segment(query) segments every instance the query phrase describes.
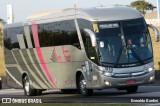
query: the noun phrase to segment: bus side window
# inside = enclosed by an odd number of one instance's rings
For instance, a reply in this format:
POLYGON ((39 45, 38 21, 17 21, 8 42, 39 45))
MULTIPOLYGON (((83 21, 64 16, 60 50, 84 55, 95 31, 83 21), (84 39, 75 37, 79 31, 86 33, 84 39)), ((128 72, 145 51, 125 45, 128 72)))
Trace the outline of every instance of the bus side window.
POLYGON ((81 49, 80 44, 78 37, 78 35, 75 27, 74 20, 64 20, 66 21, 52 22, 53 23, 39 24, 38 27, 40 29, 38 29, 40 45, 42 47, 56 46, 67 45, 71 45, 77 47, 79 49, 81 49))
POLYGON ((93 61, 93 62, 98 64, 98 60, 96 50, 93 46, 92 48, 91 40, 90 37, 85 35, 87 33, 83 32, 82 35, 82 37, 84 44, 86 52, 87 55, 89 59, 93 61))
POLYGON ((4 47, 10 50, 11 50, 11 38, 9 34, 8 36, 8 31, 7 30, 9 29, 5 29, 3 32, 3 36, 4 38, 3 43, 4 41, 4 47))

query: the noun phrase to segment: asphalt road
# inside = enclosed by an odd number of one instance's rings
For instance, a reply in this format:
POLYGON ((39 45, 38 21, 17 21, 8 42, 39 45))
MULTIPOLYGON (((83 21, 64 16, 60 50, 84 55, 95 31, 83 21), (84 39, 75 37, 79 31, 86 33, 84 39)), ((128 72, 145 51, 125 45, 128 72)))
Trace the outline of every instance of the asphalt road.
POLYGON ((44 103, 48 102, 52 103, 59 102, 57 103, 64 102, 62 103, 66 102, 69 103, 67 102, 81 103, 79 102, 87 103, 85 102, 94 103, 131 103, 149 103, 153 104, 158 103, 158 105, 156 106, 160 106, 160 86, 141 86, 140 88, 139 86, 138 92, 133 94, 128 94, 125 90, 121 91, 119 91, 115 89, 97 90, 95 90, 93 96, 89 97, 84 97, 79 94, 74 93, 70 94, 63 94, 61 91, 57 91, 51 90, 43 92, 43 94, 39 96, 35 96, 29 97, 23 95, 23 90, 19 89, 4 89, 0 90, 0 101, 2 101, 2 98, 6 98, 27 99, 42 99, 40 100, 44 103))

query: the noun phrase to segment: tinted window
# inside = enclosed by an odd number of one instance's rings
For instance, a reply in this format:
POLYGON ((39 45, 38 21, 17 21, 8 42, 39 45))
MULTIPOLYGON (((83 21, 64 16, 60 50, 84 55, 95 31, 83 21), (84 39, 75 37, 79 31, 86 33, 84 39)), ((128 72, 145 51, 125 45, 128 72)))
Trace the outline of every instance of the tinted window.
POLYGON ((3 44, 4 42, 4 47, 8 49, 11 49, 11 38, 9 34, 8 36, 6 29, 3 31, 3 38, 4 36, 3 40, 4 38, 3 44))
POLYGON ((78 19, 78 25, 79 25, 82 37, 84 46, 85 48, 86 53, 89 59, 90 59, 94 62, 98 64, 98 60, 96 52, 96 50, 93 46, 92 48, 91 40, 89 36, 90 35, 86 35, 88 34, 83 30, 86 29, 92 29, 92 25, 90 21, 81 19, 78 19))
POLYGON ((38 25, 38 31, 40 46, 43 47, 53 46, 68 45, 72 45, 78 48, 80 48, 80 45, 76 29, 74 22, 74 20, 66 20, 68 21, 63 21, 50 23, 42 24, 38 25))
MULTIPOLYGON (((17 48, 15 49, 19 48, 18 49, 20 48, 19 43, 17 37, 18 34, 23 34, 24 37, 24 31, 23 27, 14 27, 12 28, 7 28, 5 34, 6 35, 4 39, 4 44, 11 49, 17 48), (10 48, 9 46, 10 44, 10 48)), ((24 39, 25 41, 25 38, 24 39)))
POLYGON ((151 60, 153 56, 152 51, 152 46, 149 32, 148 31, 146 24, 143 18, 139 18, 139 19, 126 20, 122 21, 108 22, 102 22, 98 23, 99 28, 99 32, 97 33, 96 34, 98 45, 98 46, 100 53, 100 62, 108 66, 121 67, 125 67, 125 64, 127 67, 127 64, 133 64, 138 65, 143 64, 149 60, 151 60))

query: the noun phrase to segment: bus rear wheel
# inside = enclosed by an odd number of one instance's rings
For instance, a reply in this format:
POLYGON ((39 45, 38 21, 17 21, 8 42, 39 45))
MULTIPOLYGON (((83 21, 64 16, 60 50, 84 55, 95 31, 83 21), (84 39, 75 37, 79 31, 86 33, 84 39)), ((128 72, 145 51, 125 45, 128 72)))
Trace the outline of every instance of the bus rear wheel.
POLYGON ((28 76, 24 76, 26 77, 23 79, 23 85, 24 91, 24 95, 29 96, 35 96, 37 92, 37 90, 31 88, 28 76))
POLYGON ((138 86, 130 86, 132 87, 127 87, 126 89, 128 93, 136 93, 138 89, 138 86))
POLYGON ((86 81, 83 75, 81 75, 78 83, 78 88, 80 92, 83 96, 91 96, 93 93, 93 89, 87 89, 86 86, 86 81))

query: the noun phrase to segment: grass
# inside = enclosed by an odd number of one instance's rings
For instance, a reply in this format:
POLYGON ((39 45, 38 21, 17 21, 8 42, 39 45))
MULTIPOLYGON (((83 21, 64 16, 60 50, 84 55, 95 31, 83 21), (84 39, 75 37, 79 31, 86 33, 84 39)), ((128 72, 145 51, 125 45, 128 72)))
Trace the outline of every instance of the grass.
MULTIPOLYGON (((154 33, 152 30, 150 30, 152 42, 153 48, 154 58, 155 68, 156 70, 160 70, 160 42, 155 42, 155 38, 154 33)), ((160 26, 158 29, 160 30, 160 26)))
MULTIPOLYGON (((0 76, 6 76, 6 74, 4 70, 4 58, 3 53, 2 42, 0 42, 0 76)), ((2 41, 2 35, 0 31, 0 41, 2 41)))
POLYGON ((5 76, 6 74, 4 70, 4 62, 3 49, 4 48, 0 47, 0 76, 5 76))

